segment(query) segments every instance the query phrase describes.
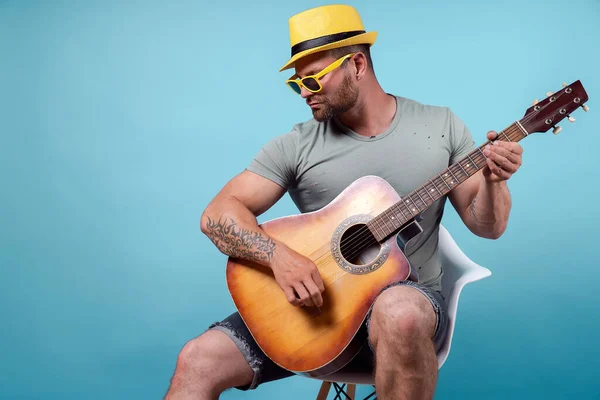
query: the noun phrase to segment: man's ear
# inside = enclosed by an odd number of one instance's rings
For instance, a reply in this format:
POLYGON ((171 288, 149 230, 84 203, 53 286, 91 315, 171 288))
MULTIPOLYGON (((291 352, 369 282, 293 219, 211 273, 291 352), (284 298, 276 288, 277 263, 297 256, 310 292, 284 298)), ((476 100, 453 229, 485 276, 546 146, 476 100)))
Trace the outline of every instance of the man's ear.
POLYGON ((363 79, 368 70, 368 62, 366 56, 361 52, 357 52, 352 58, 353 62, 352 66, 354 69, 353 73, 357 80, 363 79))

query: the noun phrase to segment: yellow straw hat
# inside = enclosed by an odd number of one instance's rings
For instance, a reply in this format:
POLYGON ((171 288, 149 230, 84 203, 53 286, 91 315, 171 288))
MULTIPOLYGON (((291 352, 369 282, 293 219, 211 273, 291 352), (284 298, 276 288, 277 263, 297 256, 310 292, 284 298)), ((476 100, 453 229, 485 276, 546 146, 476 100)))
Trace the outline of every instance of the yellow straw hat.
POLYGON ((341 47, 359 44, 366 44, 373 45, 378 32, 366 32, 358 12, 354 7, 346 5, 328 5, 307 10, 293 16, 289 19, 291 58, 280 70, 280 72, 293 67, 297 60, 310 54, 341 47))

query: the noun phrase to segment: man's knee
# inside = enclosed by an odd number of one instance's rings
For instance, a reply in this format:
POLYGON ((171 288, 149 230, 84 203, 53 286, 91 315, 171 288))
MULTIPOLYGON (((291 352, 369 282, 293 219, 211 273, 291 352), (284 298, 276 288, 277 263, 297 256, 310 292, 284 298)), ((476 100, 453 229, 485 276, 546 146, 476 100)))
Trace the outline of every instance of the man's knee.
POLYGON ((184 370, 197 369, 206 369, 202 367, 216 366, 219 358, 219 337, 210 331, 200 336, 189 341, 184 345, 179 354, 177 360, 178 367, 184 370))
POLYGON ((253 379, 253 372, 233 342, 224 333, 219 331, 209 330, 200 336, 187 342, 179 353, 177 360, 176 374, 189 376, 193 375, 195 379, 217 389, 224 390, 230 387, 247 383, 253 379))
POLYGON ((380 340, 390 341, 397 343, 409 343, 433 338, 437 318, 430 301, 419 291, 413 288, 405 286, 395 286, 385 291, 379 296, 374 304, 370 320, 370 332, 371 342, 375 347, 380 340))

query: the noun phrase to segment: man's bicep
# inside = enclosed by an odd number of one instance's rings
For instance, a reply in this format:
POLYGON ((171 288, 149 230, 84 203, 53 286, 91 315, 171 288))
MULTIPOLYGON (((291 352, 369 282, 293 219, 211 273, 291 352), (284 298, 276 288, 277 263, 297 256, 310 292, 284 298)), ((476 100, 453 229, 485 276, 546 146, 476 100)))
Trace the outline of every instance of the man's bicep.
POLYGON ((237 175, 228 182, 219 193, 218 197, 235 197, 256 216, 258 216, 265 212, 270 208, 286 193, 286 189, 271 180, 249 171, 245 170, 237 175))

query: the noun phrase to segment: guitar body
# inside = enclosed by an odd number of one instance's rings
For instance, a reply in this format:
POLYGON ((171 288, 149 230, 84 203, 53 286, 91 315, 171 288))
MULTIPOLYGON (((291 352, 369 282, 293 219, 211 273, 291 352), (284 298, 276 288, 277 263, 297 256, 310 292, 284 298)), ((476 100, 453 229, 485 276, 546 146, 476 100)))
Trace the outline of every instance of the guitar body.
POLYGON ((395 235, 378 244, 374 239, 372 247, 362 253, 359 260, 351 258, 352 254, 343 255, 340 246, 341 239, 363 238, 367 228, 364 224, 400 200, 398 193, 383 179, 373 176, 357 179, 324 208, 314 212, 279 218, 264 223, 260 226, 267 234, 315 262, 324 281, 323 303, 322 308, 293 306, 288 301, 284 293, 276 282, 270 268, 245 260, 229 258, 227 265, 227 285, 233 300, 242 318, 260 347, 277 365, 296 373, 319 377, 339 370, 353 358, 364 343, 366 332, 362 326, 366 316, 376 297, 385 286, 392 282, 413 278, 409 263, 396 242, 395 235))

